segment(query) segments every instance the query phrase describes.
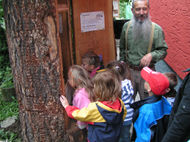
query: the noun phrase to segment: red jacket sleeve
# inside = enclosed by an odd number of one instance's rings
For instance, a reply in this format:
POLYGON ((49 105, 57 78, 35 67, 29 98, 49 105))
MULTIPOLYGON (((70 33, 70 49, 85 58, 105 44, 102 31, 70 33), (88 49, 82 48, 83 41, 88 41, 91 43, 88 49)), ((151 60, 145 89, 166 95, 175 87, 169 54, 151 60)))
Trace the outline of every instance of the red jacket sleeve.
POLYGON ((74 106, 67 106, 65 109, 67 113, 67 115, 71 118, 73 118, 72 114, 75 110, 79 110, 80 109, 74 106))

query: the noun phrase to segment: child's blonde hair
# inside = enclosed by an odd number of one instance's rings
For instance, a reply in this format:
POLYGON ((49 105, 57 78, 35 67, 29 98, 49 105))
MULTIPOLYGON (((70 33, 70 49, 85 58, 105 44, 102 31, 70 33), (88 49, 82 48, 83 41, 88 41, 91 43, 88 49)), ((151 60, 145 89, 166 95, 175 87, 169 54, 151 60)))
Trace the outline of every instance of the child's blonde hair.
POLYGON ((83 88, 87 89, 85 90, 90 94, 88 95, 92 95, 92 91, 91 91, 93 87, 93 85, 89 76, 88 72, 82 67, 78 65, 74 65, 70 67, 69 70, 69 71, 72 75, 73 76, 73 80, 75 87, 74 89, 83 88))
POLYGON ((79 87, 84 88, 88 86, 92 86, 92 82, 91 81, 88 73, 85 69, 78 65, 74 65, 70 67, 69 72, 72 74, 75 86, 79 87))
POLYGON ((93 79, 94 87, 93 91, 94 95, 94 101, 112 101, 114 102, 117 98, 121 96, 121 82, 117 79, 116 75, 109 70, 105 70, 107 71, 100 72, 96 75, 95 76, 93 79))

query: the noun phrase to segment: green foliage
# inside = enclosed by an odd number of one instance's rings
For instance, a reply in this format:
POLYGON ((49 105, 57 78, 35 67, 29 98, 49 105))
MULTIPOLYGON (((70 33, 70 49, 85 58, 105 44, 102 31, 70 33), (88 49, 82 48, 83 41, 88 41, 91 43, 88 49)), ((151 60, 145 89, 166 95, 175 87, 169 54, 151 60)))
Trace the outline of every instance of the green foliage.
POLYGON ((11 72, 11 68, 10 67, 6 67, 5 71, 0 72, 0 78, 2 81, 0 85, 0 88, 12 88, 14 86, 13 81, 13 77, 11 72))
POLYGON ((3 15, 3 9, 2 4, 2 0, 0 0, 0 27, 4 29, 5 29, 5 25, 3 15))
POLYGON ((4 29, 0 27, 0 69, 4 70, 7 66, 10 66, 9 57, 7 43, 6 39, 5 30, 4 29))
POLYGON ((1 113, 0 117, 0 121, 4 120, 9 117, 14 116, 18 116, 19 109, 18 108, 18 103, 16 99, 16 98, 13 97, 11 102, 6 102, 2 99, 2 95, 0 91, 0 115, 1 113))
POLYGON ((128 3, 132 2, 132 0, 120 0, 120 3, 128 3))
POLYGON ((5 132, 4 130, 0 130, 0 142, 2 140, 6 140, 7 141, 8 139, 8 142, 20 142, 22 141, 18 139, 16 134, 12 132, 8 131, 5 132))
MULTIPOLYGON (((0 121, 2 121, 9 117, 16 116, 18 117, 19 110, 18 107, 18 103, 16 99, 16 98, 13 97, 11 102, 6 102, 2 99, 2 95, 0 91, 0 115, 1 113, 0 117, 0 121)), ((8 142, 17 142, 15 141, 19 142, 19 140, 17 134, 14 133, 10 131, 4 131, 2 128, 0 131, 0 141, 3 140, 8 140, 8 142)))
POLYGON ((119 4, 120 14, 120 18, 123 19, 131 19, 132 13, 131 12, 131 8, 129 13, 129 11, 128 11, 129 9, 126 9, 126 6, 129 5, 130 7, 131 3, 131 0, 120 0, 119 4), (129 14, 127 15, 126 16, 127 13, 129 14))
POLYGON ((122 18, 122 19, 126 17, 125 14, 126 3, 127 4, 126 2, 121 2, 119 3, 120 11, 120 18, 122 18))
POLYGON ((13 79, 10 66, 9 56, 7 43, 6 38, 5 31, 5 27, 3 13, 2 0, 0 0, 0 88, 6 88, 6 87, 8 88, 13 87, 13 79))
MULTIPOLYGON (((0 89, 3 88, 9 88, 13 87, 13 79, 10 66, 9 58, 8 49, 5 32, 5 24, 3 14, 2 0, 0 0, 0 89)), ((18 103, 16 99, 17 98, 11 98, 14 100, 10 102, 7 102, 2 99, 2 95, 0 90, 0 121, 4 120, 9 117, 14 116, 18 116, 19 109, 18 108, 18 103)), ((0 141, 3 140, 10 142, 19 142, 19 140, 17 134, 14 133, 10 131, 4 131, 2 128, 0 131, 0 141)))

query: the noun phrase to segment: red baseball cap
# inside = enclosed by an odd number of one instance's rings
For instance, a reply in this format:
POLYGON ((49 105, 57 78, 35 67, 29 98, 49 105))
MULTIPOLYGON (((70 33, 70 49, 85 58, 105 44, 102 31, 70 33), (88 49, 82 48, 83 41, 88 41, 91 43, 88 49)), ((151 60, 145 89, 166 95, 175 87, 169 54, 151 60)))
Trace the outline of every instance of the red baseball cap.
POLYGON ((169 88, 169 82, 168 78, 161 73, 160 72, 156 72, 152 70, 148 67, 144 67, 141 71, 141 75, 144 80, 149 83, 150 87, 152 91, 155 95, 164 95, 166 93, 166 89, 169 88))

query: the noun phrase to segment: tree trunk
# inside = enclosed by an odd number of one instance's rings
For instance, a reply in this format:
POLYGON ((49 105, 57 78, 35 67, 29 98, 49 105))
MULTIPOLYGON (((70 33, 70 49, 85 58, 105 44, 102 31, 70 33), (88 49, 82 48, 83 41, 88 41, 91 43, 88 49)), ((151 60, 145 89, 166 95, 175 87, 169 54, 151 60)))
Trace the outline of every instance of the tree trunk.
POLYGON ((12 70, 14 78, 14 83, 19 104, 19 114, 22 131, 22 141, 27 142, 55 142, 64 141, 64 113, 58 97, 63 93, 63 88, 64 84, 63 82, 62 65, 61 61, 62 59, 58 45, 56 25, 56 17, 55 0, 4 0, 4 13, 6 24, 6 33, 12 70))

